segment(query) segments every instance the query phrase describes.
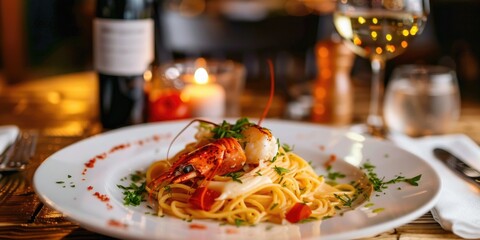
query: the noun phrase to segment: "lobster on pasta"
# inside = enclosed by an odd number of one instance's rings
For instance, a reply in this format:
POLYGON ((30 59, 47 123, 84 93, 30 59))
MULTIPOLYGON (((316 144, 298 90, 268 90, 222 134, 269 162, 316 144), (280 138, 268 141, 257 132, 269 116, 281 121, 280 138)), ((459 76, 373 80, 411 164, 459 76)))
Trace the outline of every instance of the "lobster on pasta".
POLYGON ((186 145, 184 149, 171 158, 155 162, 147 168, 147 188, 159 215, 169 215, 188 220, 195 219, 212 219, 234 224, 247 224, 251 225, 263 222, 283 223, 287 221, 293 223, 324 218, 334 215, 336 210, 344 204, 343 198, 349 199, 355 195, 356 188, 349 184, 330 185, 326 183, 324 177, 317 175, 309 163, 280 143, 269 130, 242 118, 231 124, 225 121, 220 124, 199 120, 198 131, 195 136, 196 141, 186 145))

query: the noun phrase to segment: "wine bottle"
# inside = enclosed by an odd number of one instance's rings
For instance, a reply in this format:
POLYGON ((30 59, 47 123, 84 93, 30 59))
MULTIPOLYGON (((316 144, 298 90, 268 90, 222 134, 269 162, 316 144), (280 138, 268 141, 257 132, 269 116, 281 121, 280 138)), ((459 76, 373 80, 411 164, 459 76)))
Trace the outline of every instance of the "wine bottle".
POLYGON ((99 104, 100 120, 104 129, 111 129, 144 122, 146 118, 146 100, 144 88, 144 74, 148 69, 153 60, 154 52, 154 23, 152 18, 153 6, 153 0, 97 0, 96 7, 96 16, 93 23, 94 39, 94 65, 98 74, 99 90, 99 104))

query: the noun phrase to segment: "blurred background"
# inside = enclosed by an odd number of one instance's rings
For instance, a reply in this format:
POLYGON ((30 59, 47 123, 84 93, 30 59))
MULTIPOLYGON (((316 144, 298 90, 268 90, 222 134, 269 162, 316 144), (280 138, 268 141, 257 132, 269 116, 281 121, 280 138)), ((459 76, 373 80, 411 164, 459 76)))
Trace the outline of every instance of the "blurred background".
MULTIPOLYGON (((163 0, 157 2, 155 18, 156 30, 156 65, 176 59, 202 57, 221 59, 232 59, 245 65, 247 72, 246 88, 266 91, 268 70, 265 59, 272 58, 276 66, 278 94, 283 94, 286 100, 294 98, 296 93, 292 93, 292 86, 299 86, 312 80, 316 74, 314 47, 317 42, 330 38, 335 32, 330 13, 334 2, 330 0, 163 0)), ((66 73, 85 71, 92 71, 92 21, 94 14, 95 0, 0 0, 0 85, 11 85, 66 73)), ((412 43, 404 54, 388 62, 387 67, 387 78, 394 66, 399 64, 418 63, 447 65, 456 69, 463 97, 480 101, 480 67, 480 30, 480 0, 431 0, 431 12, 427 26, 422 34, 414 39, 412 43)), ((352 71, 355 81, 370 81, 370 67, 367 60, 356 56, 352 71)))

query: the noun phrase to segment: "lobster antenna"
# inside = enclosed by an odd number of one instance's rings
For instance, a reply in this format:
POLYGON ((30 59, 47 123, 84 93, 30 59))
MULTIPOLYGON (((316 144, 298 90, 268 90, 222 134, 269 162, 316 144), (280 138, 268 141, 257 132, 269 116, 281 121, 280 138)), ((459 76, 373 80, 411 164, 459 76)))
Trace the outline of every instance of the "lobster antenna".
POLYGON ((169 155, 171 148, 173 144, 183 132, 195 122, 199 122, 211 124, 215 126, 218 126, 218 124, 206 120, 198 119, 194 119, 184 127, 173 139, 170 143, 168 148, 167 153, 166 160, 170 165, 171 167, 171 163, 167 160, 169 160, 169 155))
POLYGON ((273 100, 274 95, 275 83, 274 69, 273 64, 271 59, 267 59, 267 62, 269 66, 270 78, 270 93, 268 101, 263 113, 260 119, 259 120, 257 125, 261 126, 262 121, 265 119, 270 108, 273 100))

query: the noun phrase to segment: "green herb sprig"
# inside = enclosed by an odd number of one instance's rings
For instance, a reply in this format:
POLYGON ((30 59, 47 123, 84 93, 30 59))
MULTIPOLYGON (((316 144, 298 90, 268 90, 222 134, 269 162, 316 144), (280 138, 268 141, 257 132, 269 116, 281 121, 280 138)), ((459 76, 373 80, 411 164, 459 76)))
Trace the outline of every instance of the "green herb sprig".
POLYGON ((350 207, 352 207, 353 202, 357 199, 353 198, 352 198, 347 195, 348 194, 343 194, 343 196, 342 196, 335 194, 334 193, 335 198, 337 198, 341 202, 343 206, 350 207))
POLYGON ((284 174, 289 172, 289 170, 285 168, 276 166, 273 167, 277 174, 281 176, 285 175, 284 174))
POLYGON ((139 171, 136 172, 130 175, 130 180, 132 181, 129 186, 125 186, 118 184, 117 187, 123 190, 124 199, 124 205, 128 206, 129 205, 133 206, 137 206, 141 204, 142 201, 144 201, 145 195, 147 191, 146 190, 146 185, 145 174, 139 171))
POLYGON ((375 166, 368 162, 367 162, 360 168, 365 170, 369 180, 372 183, 374 191, 379 192, 383 192, 383 190, 388 188, 388 185, 401 182, 405 182, 413 186, 418 186, 418 182, 420 181, 422 175, 421 174, 411 178, 407 178, 403 176, 397 176, 394 178, 390 180, 385 180, 385 178, 384 177, 380 178, 378 176, 375 172, 375 166))
POLYGON ((328 166, 327 169, 327 177, 329 180, 336 181, 338 177, 339 178, 345 178, 346 176, 346 175, 340 172, 337 172, 332 170, 332 166, 328 166))
POLYGON ((240 177, 244 174, 241 172, 232 172, 225 175, 227 177, 231 177, 233 181, 241 183, 244 183, 238 178, 240 177))
POLYGON ((283 143, 282 145, 282 149, 283 148, 285 152, 292 152, 294 150, 294 146, 290 146, 289 144, 283 143))
POLYGON ((224 138, 229 137, 237 138, 238 139, 243 138, 243 135, 240 133, 249 126, 253 124, 249 122, 248 118, 240 118, 233 125, 224 120, 220 125, 213 128, 212 131, 214 133, 213 138, 216 139, 224 138))
POLYGON ((134 206, 138 206, 143 200, 144 202, 144 193, 146 192, 145 188, 146 186, 146 182, 144 182, 139 186, 134 183, 132 183, 128 186, 118 185, 116 186, 125 191, 123 192, 124 198, 124 205, 128 206, 129 205, 134 206))

